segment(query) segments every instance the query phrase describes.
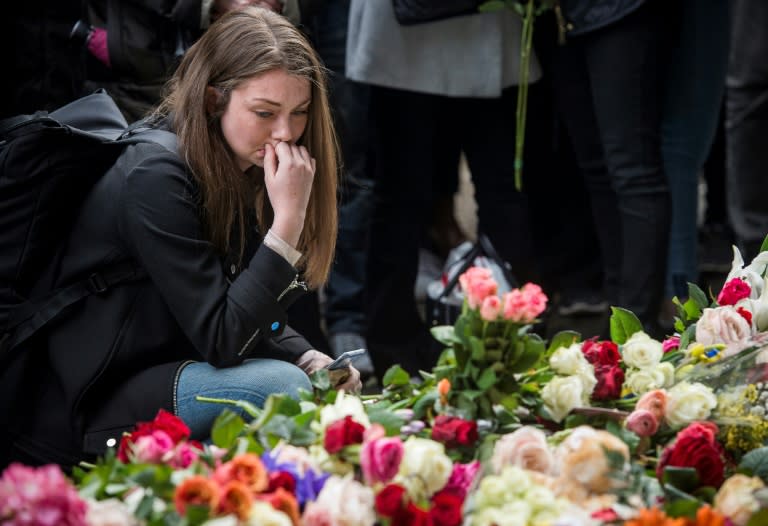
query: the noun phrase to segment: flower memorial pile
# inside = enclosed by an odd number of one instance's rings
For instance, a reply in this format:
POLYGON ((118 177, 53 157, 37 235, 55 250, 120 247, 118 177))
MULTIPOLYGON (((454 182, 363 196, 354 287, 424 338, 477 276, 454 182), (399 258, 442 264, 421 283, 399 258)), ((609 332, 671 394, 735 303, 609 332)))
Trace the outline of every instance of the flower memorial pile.
POLYGON ((583 337, 574 331, 563 331, 546 342, 533 330, 548 301, 538 285, 526 284, 501 296, 488 271, 474 267, 460 278, 466 301, 454 326, 433 327, 433 334, 446 347, 432 371, 422 371, 420 384, 397 365, 385 373, 382 393, 361 397, 332 390, 326 370, 312 375, 314 390, 298 399, 272 395, 261 409, 242 401, 199 398, 201 403, 221 403, 223 411, 212 427, 210 443, 193 442, 186 424, 162 410, 152 422, 142 422, 99 462, 76 467, 68 479, 56 465, 33 468, 14 463, 0 476, 0 524, 19 525, 385 526, 763 526, 768 524, 768 296, 768 250, 746 266, 736 250, 733 269, 720 293, 710 296, 691 284, 687 300, 678 302, 677 333, 660 342, 648 336, 632 312, 613 308, 610 340, 583 337))

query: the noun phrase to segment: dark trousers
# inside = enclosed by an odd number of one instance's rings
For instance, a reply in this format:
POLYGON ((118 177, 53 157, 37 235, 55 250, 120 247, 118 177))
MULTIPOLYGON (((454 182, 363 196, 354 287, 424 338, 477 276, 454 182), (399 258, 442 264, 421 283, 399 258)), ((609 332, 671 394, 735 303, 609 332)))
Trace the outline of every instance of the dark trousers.
POLYGON ((661 31, 656 3, 652 2, 612 25, 571 39, 554 54, 553 70, 555 91, 560 114, 572 140, 578 162, 590 194, 593 215, 601 245, 608 298, 616 304, 631 310, 647 325, 655 325, 664 287, 670 212, 669 192, 662 166, 660 143, 660 105, 661 31))
MULTIPOLYGON (((425 229, 430 220, 434 193, 433 178, 441 163, 436 163, 447 143, 454 144, 457 138, 466 157, 475 187, 479 230, 488 235, 500 255, 511 264, 513 272, 520 281, 536 279, 527 195, 514 189, 514 153, 516 88, 506 89, 501 98, 482 99, 445 97, 377 87, 372 87, 372 108, 377 125, 374 139, 376 166, 373 218, 367 280, 368 343, 376 371, 383 375, 389 366, 398 363, 414 374, 418 369, 430 370, 435 362, 429 335, 418 313, 414 295, 419 253, 425 229)), ((527 144, 532 148, 548 143, 549 136, 542 137, 538 127, 544 123, 533 108, 539 105, 537 86, 531 86, 527 144)), ((526 151, 526 176, 536 177, 536 155, 526 151)))
POLYGON ((768 233, 768 206, 765 199, 768 194, 768 149, 765 145, 768 132, 768 33, 765 28, 768 23, 768 3, 758 0, 733 0, 731 6, 733 17, 730 59, 726 83, 726 111, 725 126, 727 171, 726 175, 728 212, 735 234, 747 261, 756 255, 763 239, 768 233))

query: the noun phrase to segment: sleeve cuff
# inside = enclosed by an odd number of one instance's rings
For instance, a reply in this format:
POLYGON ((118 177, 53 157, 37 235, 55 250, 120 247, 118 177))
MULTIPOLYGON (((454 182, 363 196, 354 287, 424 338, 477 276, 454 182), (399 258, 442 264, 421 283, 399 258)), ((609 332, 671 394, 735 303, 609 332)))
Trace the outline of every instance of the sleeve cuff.
POLYGON ((281 238, 275 234, 270 229, 266 234, 263 240, 264 244, 281 256, 293 266, 295 266, 298 260, 301 258, 302 254, 281 238))

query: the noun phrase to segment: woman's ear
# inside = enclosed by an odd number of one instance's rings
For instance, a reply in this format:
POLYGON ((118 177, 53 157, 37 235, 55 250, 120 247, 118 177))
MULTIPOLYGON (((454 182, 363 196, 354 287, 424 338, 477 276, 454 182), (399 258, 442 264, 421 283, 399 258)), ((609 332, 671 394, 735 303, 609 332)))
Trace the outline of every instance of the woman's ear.
POLYGON ((207 114, 210 116, 214 114, 218 108, 221 95, 218 89, 211 86, 207 86, 205 93, 205 106, 207 114))

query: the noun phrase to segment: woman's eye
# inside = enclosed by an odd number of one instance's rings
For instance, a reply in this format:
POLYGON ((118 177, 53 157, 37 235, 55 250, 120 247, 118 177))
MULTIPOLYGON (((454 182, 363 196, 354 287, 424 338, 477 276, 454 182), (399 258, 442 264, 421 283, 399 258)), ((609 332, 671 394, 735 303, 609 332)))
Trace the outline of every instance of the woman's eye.
POLYGON ((304 116, 308 115, 308 110, 298 110, 293 112, 294 114, 295 115, 304 116))
POLYGON ((258 111, 254 113, 256 113, 260 118, 269 118, 272 116, 272 112, 258 111))

